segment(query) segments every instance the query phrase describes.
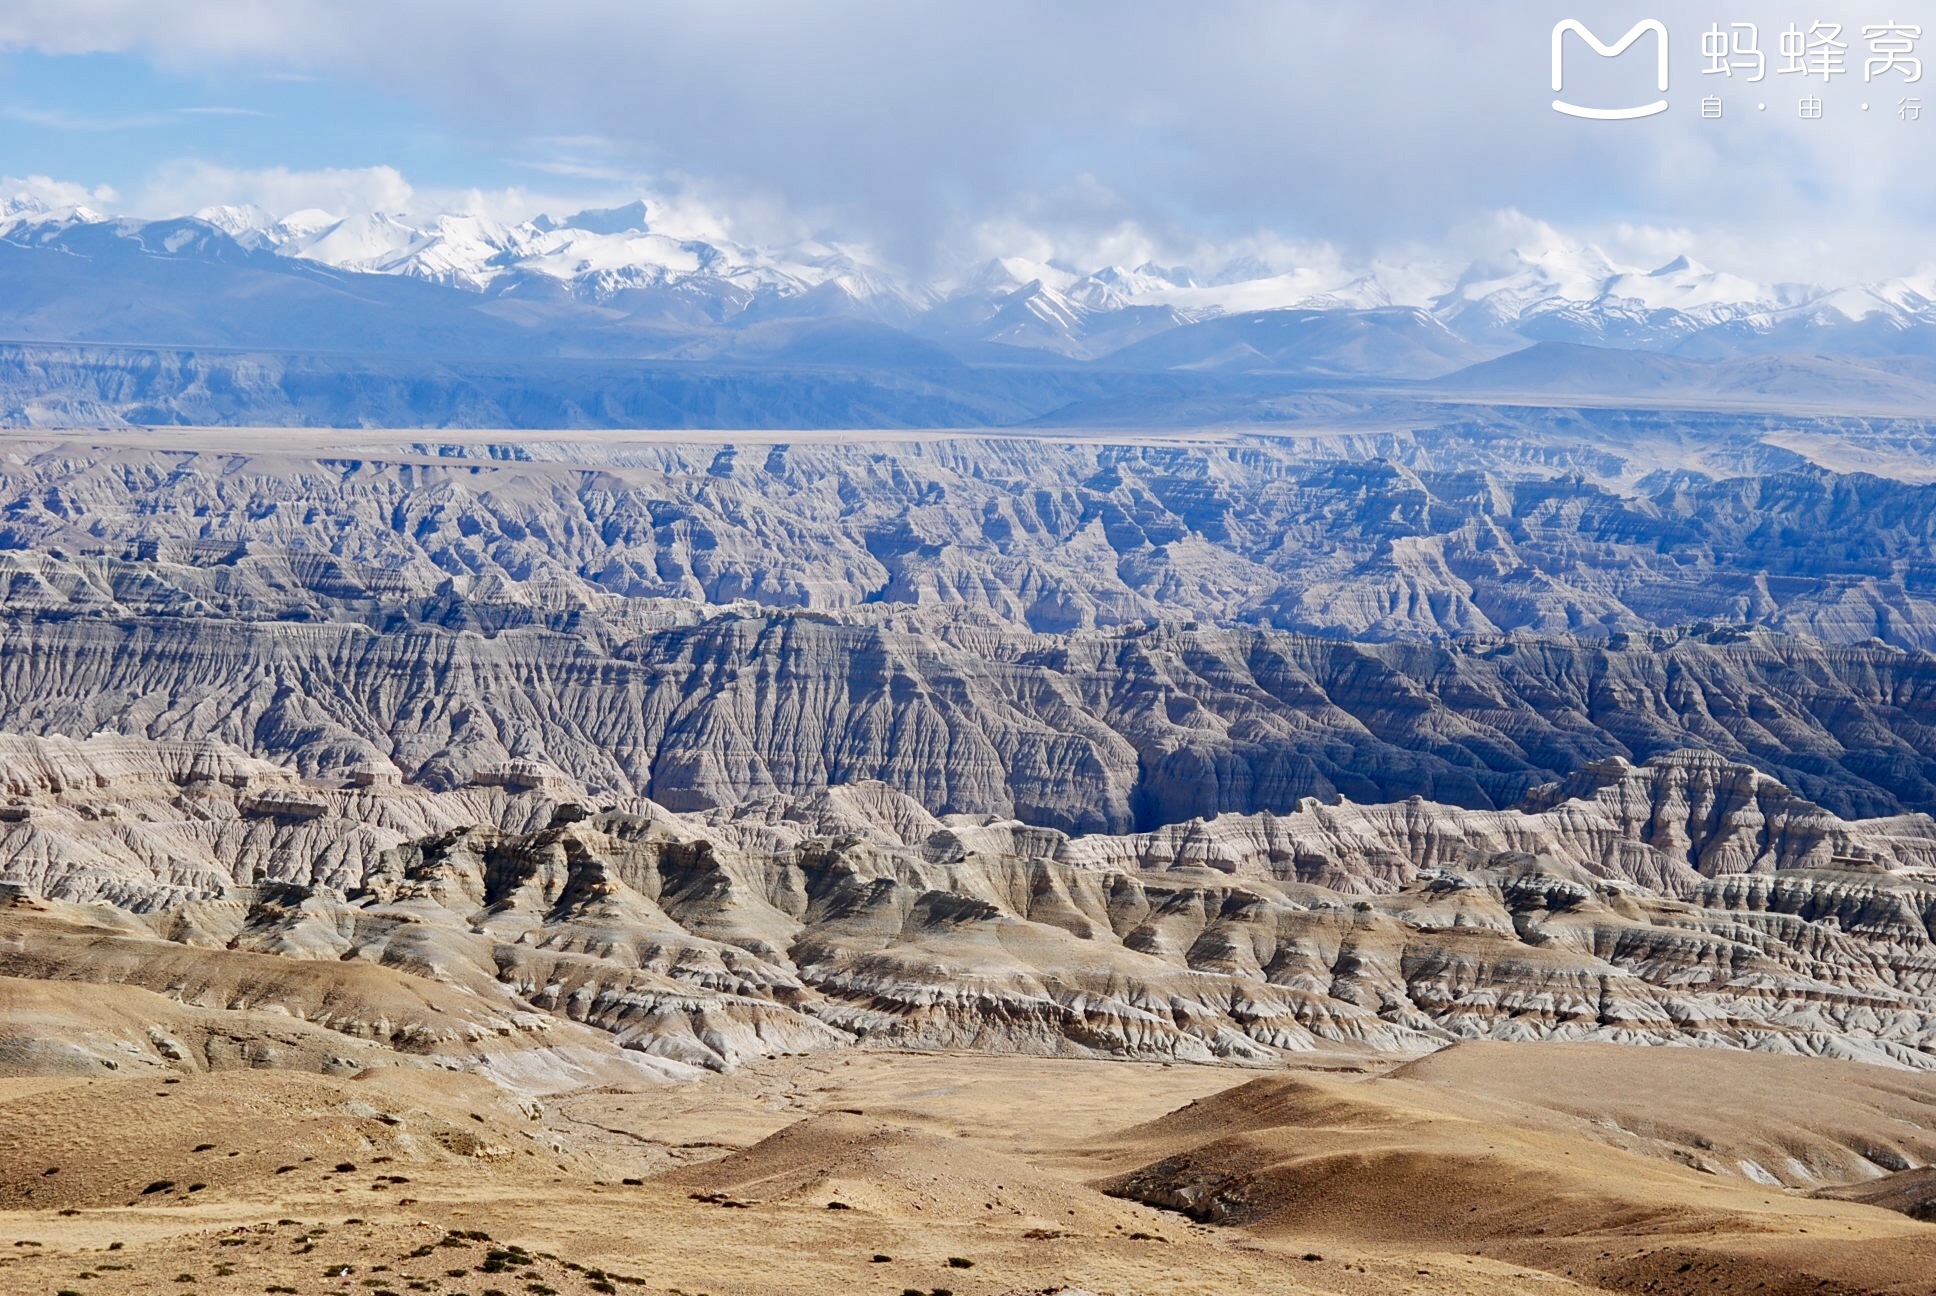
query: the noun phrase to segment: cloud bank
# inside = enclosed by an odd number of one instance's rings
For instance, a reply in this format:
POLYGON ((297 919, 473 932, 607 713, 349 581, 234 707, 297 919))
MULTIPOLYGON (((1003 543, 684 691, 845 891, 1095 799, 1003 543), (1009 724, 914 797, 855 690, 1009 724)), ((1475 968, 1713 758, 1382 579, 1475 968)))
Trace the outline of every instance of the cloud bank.
MULTIPOLYGON (((1127 243, 1180 250, 1202 240, 1307 239, 1377 256, 1504 210, 1531 212, 1590 237, 1648 242, 1658 231, 1691 232, 1709 258, 1740 257, 1743 270, 1770 278, 1905 272, 1926 259, 1918 240, 1936 216, 1936 94, 1924 131, 1892 117, 1896 96, 1843 80, 1823 121, 1793 121, 1797 84, 1773 77, 1755 90, 1702 76, 1699 33, 1711 23, 1758 19, 1772 51, 1778 24, 1840 10, 1851 31, 1887 15, 1837 0, 1813 15, 1707 3, 1661 6, 1674 29, 1675 111, 1643 123, 1581 123, 1551 112, 1547 38, 1557 18, 1577 15, 1610 35, 1651 11, 1629 3, 1236 1, 1190 9, 1138 0, 928 5, 861 0, 722 0, 672 5, 590 0, 544 7, 506 0, 15 0, 0 17, 0 47, 58 53, 119 51, 196 73, 307 76, 396 95, 440 129, 485 142, 534 184, 625 189, 638 176, 698 187, 748 228, 769 220, 865 240, 907 263, 959 257, 1006 226, 1097 253, 1127 243), (1735 116, 1703 122, 1693 102, 1719 86, 1735 116)), ((397 165, 374 157, 347 172, 397 165)))

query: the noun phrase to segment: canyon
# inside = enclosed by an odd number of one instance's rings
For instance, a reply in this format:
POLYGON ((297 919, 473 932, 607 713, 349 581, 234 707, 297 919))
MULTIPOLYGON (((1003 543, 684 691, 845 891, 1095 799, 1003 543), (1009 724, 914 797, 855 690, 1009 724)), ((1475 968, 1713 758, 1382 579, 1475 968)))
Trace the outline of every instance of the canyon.
POLYGON ((0 432, 0 1215, 16 1235, 0 1281, 116 1295, 187 1276, 203 1291, 467 1290, 474 1276, 579 1296, 618 1290, 1191 1291, 1902 1291, 1927 1257, 1936 1029, 1936 681, 1924 436, 1912 419, 1407 403, 1296 431, 632 435, 116 428, 0 432))

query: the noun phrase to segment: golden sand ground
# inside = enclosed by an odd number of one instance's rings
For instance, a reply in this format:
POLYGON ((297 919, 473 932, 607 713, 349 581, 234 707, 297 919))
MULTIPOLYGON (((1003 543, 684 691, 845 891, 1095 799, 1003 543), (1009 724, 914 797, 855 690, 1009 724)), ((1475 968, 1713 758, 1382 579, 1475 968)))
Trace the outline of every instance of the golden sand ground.
POLYGON ((1856 1065, 1705 1051, 1550 1045, 1482 1045, 1395 1068, 1339 1058, 1263 1075, 1210 1068, 868 1052, 788 1058, 695 1084, 525 1100, 468 1075, 383 1068, 350 1079, 264 1070, 107 1080, 0 1080, 0 1292, 494 1296, 950 1292, 966 1296, 1073 1289, 1099 1293, 1902 1292, 1936 1291, 1936 1228, 1875 1207, 1822 1199, 1756 1178, 1875 1174, 1865 1155, 1936 1155, 1936 1079, 1856 1065), (1210 1222, 1105 1194, 1101 1185, 1186 1207, 1210 1222))

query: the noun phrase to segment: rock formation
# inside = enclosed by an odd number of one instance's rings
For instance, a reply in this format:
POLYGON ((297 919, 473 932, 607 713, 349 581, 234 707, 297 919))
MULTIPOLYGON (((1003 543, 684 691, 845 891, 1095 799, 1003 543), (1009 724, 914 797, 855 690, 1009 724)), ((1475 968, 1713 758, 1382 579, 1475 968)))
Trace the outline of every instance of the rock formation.
MULTIPOLYGON (((1936 905, 1936 678, 1912 553, 1929 538, 1927 488, 1787 468, 1744 483, 1548 441, 1565 474, 1519 440, 1478 469, 1437 465, 1445 443, 1387 433, 1379 460, 1309 446, 955 442, 722 445, 469 441, 372 447, 346 432, 299 455, 243 434, 228 448, 17 440, 0 473, 0 935, 13 977, 121 985, 175 1000, 175 1054, 232 1058, 268 1048, 318 1067, 379 1047, 419 1063, 582 1080, 621 1058, 668 1076, 778 1052, 884 1045, 1261 1062, 1317 1047, 1412 1053, 1464 1038, 1643 1039, 1936 1064, 1930 977, 1936 905), (1805 523, 1836 539, 1809 549, 1773 534, 1805 523), (308 1029, 268 1043, 260 1019, 279 1012, 308 1029), (226 1042, 201 1014, 253 1014, 226 1042), (1749 624, 1678 625, 1697 606, 1749 624)), ((132 1060, 163 1045, 123 1031, 63 1052, 68 1068, 132 1060)))
POLYGON ((1846 822, 1749 770, 1686 752, 1638 768, 1603 763, 1507 812, 1429 805, 1305 805, 1290 815, 1225 817, 1126 836, 1076 836, 985 815, 936 816, 878 782, 683 816, 641 800, 597 808, 544 789, 508 791, 505 771, 453 791, 314 784, 230 750, 116 740, 11 740, 14 772, 1 875, 17 897, 3 919, 12 975, 142 986, 199 1009, 282 1009, 315 1025, 481 1066, 501 1065, 471 1046, 555 1017, 672 1068, 724 1068, 764 1054, 870 1044, 1254 1062, 1322 1046, 1414 1053, 1461 1038, 1647 1040, 1729 1045, 1936 1067, 1936 1012, 1929 1007, 1936 900, 1936 824, 1922 816, 1846 822), (397 984, 437 988, 435 1011, 397 984))

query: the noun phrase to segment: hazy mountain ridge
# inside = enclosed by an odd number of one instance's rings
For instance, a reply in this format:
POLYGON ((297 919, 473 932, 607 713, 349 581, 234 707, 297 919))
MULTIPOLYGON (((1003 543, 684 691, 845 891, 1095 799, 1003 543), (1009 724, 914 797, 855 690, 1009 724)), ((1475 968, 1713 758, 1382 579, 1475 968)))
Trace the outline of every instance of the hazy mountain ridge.
MULTIPOLYGON (((1470 269, 1432 296, 1396 294, 1377 284, 1243 262, 1206 274, 1156 265, 1083 271, 1007 258, 955 279, 917 284, 848 249, 815 243, 759 250, 641 204, 507 225, 474 217, 300 214, 281 220, 236 208, 147 222, 12 203, 0 224, 0 336, 25 342, 362 354, 429 384, 448 378, 438 363, 496 358, 561 367, 525 380, 560 394, 508 422, 802 426, 1022 423, 1056 412, 1124 375, 1190 375, 1196 407, 1214 411, 1217 396, 1254 419, 1263 407, 1244 379, 1386 383, 1438 379, 1537 343, 1563 343, 1715 361, 1770 357, 1726 372, 1627 365, 1613 354, 1583 365, 1575 352, 1538 348, 1452 384, 1466 391, 1508 374, 1519 391, 1610 397, 1789 400, 1856 392, 1863 408, 1932 408, 1936 383, 1892 364, 1936 356, 1936 284, 1915 279, 1851 289, 1753 285, 1679 259, 1649 272, 1616 266, 1592 248, 1539 247, 1470 269), (776 370, 772 382, 723 401, 675 391, 656 402, 628 401, 622 375, 562 365, 597 358, 776 370), (854 371, 853 390, 804 395, 784 371, 835 366, 854 371), (947 399, 909 400, 895 391, 921 382, 947 389, 947 399)), ((112 355, 93 355, 63 384, 51 370, 17 377, 11 421, 143 421, 468 423, 471 409, 510 403, 509 393, 397 396, 392 413, 358 393, 349 374, 300 398, 225 384, 231 405, 113 401, 112 355)), ((676 388, 704 378, 666 370, 653 378, 676 388)), ((1132 396, 1119 420, 1138 424, 1132 396)))

